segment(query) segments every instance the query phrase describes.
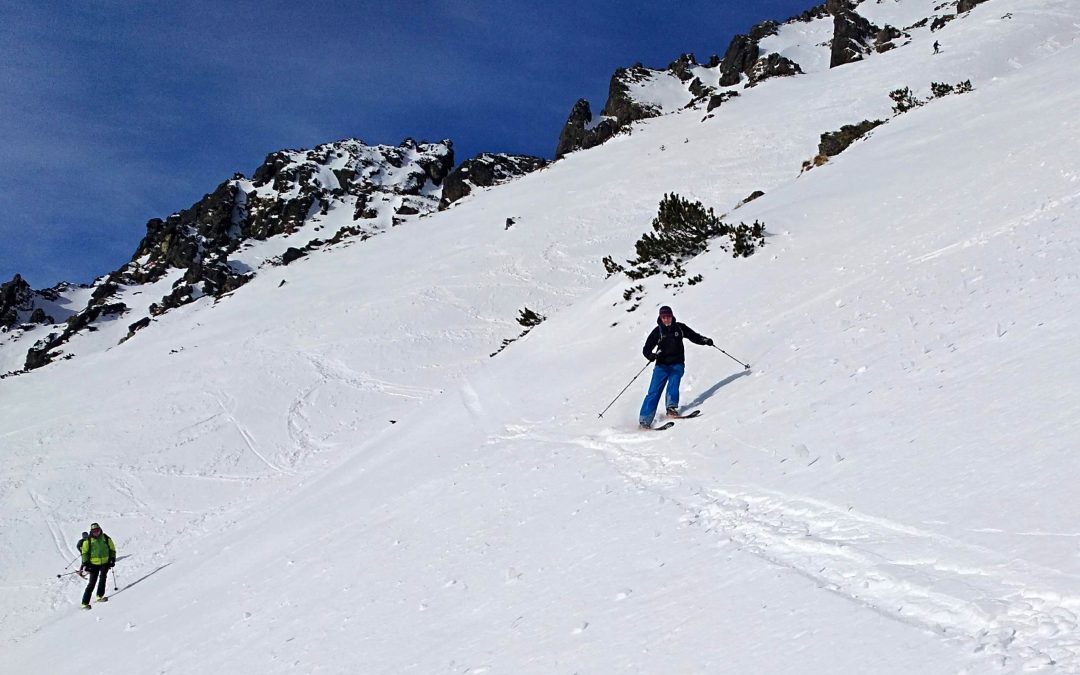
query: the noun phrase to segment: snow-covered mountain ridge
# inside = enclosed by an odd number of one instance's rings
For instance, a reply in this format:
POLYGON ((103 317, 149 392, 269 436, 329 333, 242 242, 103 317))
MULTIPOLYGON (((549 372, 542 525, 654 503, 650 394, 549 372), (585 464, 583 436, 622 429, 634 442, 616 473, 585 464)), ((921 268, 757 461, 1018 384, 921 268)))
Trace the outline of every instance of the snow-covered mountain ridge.
MULTIPOLYGON (((5 448, 0 513, 13 546, 0 553, 8 666, 20 672, 95 672, 82 656, 89 646, 110 653, 100 672, 561 672, 968 673, 1080 670, 1074 512, 1080 371, 1072 356, 1077 333, 1080 184, 1073 160, 1080 148, 1074 111, 1080 9, 1063 0, 991 0, 937 31, 913 28, 910 44, 853 64, 766 82, 712 112, 692 109, 638 122, 628 134, 352 247, 335 247, 257 276, 224 303, 202 298, 167 313, 135 340, 3 381, 0 433, 5 448), (704 282, 674 293, 661 277, 646 279, 642 309, 626 313, 625 278, 604 279, 602 256, 629 257, 663 193, 675 192, 768 227, 768 244, 745 261, 714 250, 686 264, 704 282), (660 435, 634 431, 641 380, 599 421, 595 416, 644 364, 638 352, 660 304, 754 367, 749 374, 715 350, 690 348, 682 402, 705 413, 660 435), (88 521, 100 520, 120 546, 119 593, 87 614, 72 609, 80 584, 54 579, 88 521), (890 119, 823 166, 798 174, 824 133, 867 119, 890 119), (926 98, 931 83, 970 80, 975 88, 893 117, 889 92, 905 87, 926 98), (550 318, 494 359, 487 357, 525 305, 550 318)), ((925 11, 931 3, 889 2, 860 5, 877 26, 925 11)))
MULTIPOLYGON (((128 264, 99 278, 87 293, 72 284, 35 292, 15 278, 0 289, 0 375, 15 375, 95 349, 110 348, 150 326, 156 316, 205 296, 219 298, 234 293, 267 265, 287 264, 307 254, 355 238, 364 240, 386 228, 432 212, 434 204, 443 210, 477 188, 501 184, 547 165, 541 158, 484 153, 455 167, 451 141, 433 144, 406 139, 400 146, 370 146, 358 140, 339 141, 304 151, 287 150, 271 153, 249 180, 238 174, 189 208, 147 224, 147 233, 128 264), (69 310, 56 312, 58 302, 69 310)), ((604 143, 618 133, 631 131, 633 122, 696 107, 711 111, 733 96, 772 77, 789 76, 855 62, 874 52, 883 52, 910 41, 911 28, 939 28, 957 16, 950 2, 895 15, 910 27, 904 32, 883 21, 882 29, 858 13, 860 3, 830 0, 782 23, 766 20, 733 38, 723 58, 715 56, 704 66, 685 53, 661 71, 637 65, 615 71, 600 122, 594 125, 587 100, 577 102, 561 134, 555 157, 604 143), (822 47, 828 47, 830 57, 822 59, 822 47)))

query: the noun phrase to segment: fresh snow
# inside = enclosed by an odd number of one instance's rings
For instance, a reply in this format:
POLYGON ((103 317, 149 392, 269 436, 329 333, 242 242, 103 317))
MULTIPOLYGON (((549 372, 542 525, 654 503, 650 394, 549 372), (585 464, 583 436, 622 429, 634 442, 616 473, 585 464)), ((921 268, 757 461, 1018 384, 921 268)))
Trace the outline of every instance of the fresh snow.
POLYGON ((1080 333, 1080 123, 1076 122, 1080 8, 1068 0, 991 0, 934 34, 916 28, 911 45, 840 68, 765 82, 704 119, 700 108, 637 123, 634 131, 438 213, 270 270, 216 304, 209 297, 169 312, 118 348, 72 342, 80 357, 0 382, 0 518, 10 545, 0 551, 4 670, 32 673, 897 673, 1080 672, 1080 532, 1074 523, 1080 474, 1080 369, 1075 346, 1080 333), (642 308, 627 313, 626 278, 605 279, 600 257, 628 258, 666 191, 711 205, 731 221, 764 221, 769 244, 747 260, 714 249, 686 265, 703 283, 674 292, 649 278, 642 308), (753 367, 748 372, 716 350, 688 345, 682 404, 706 413, 659 435, 635 431, 644 375, 603 417, 596 415, 644 364, 638 352, 661 304, 673 305, 677 317, 753 367), (824 166, 799 174, 823 131, 890 114, 889 90, 969 79, 975 92, 943 98, 892 120, 824 166), (87 613, 75 611, 82 583, 62 573, 81 531, 95 519, 115 538, 120 554, 112 601, 87 613), (550 318, 492 359, 487 355, 522 329, 512 320, 525 305, 550 318), (732 211, 755 188, 766 195, 732 211))

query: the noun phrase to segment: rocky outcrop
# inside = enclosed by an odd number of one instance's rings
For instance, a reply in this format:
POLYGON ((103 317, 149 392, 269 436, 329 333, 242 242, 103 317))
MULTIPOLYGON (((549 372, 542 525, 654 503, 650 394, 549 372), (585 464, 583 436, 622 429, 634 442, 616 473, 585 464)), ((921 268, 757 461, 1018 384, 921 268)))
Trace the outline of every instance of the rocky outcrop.
POLYGON ((426 209, 411 202, 412 213, 432 212, 438 205, 425 189, 429 184, 440 185, 453 165, 452 143, 418 143, 408 138, 398 146, 368 146, 361 141, 352 139, 319 146, 310 151, 281 151, 269 154, 248 181, 241 174, 223 183, 196 204, 165 219, 152 219, 131 263, 117 271, 118 280, 128 284, 158 281, 170 268, 187 270, 160 306, 168 309, 186 297, 219 296, 241 287, 253 274, 249 269, 231 264, 228 257, 241 243, 295 232, 314 216, 325 215, 333 204, 347 205, 354 209, 358 217, 379 217, 381 205, 398 204, 398 213, 407 208, 399 203, 404 195, 414 197, 416 202, 426 202, 426 209), (198 287, 198 294, 175 293, 183 285, 198 287))
POLYGON ((767 56, 759 59, 754 65, 748 75, 747 88, 753 87, 765 80, 774 77, 798 75, 803 73, 801 67, 793 61, 776 53, 772 53, 767 56))
POLYGON ((885 123, 885 120, 865 120, 857 124, 842 126, 839 131, 821 133, 819 145, 819 155, 827 157, 833 157, 841 153, 857 140, 863 137, 873 129, 885 123))
POLYGON ((762 57, 759 43, 765 38, 778 33, 780 24, 774 21, 763 21, 753 26, 748 34, 738 34, 731 41, 720 65, 720 86, 733 86, 739 84, 745 75, 748 79, 747 87, 751 87, 770 77, 798 74, 802 73, 801 67, 796 63, 778 54, 772 54, 762 57))
POLYGON ((957 14, 961 14, 971 10, 978 5, 988 0, 959 0, 957 7, 957 14))
POLYGON ((592 124, 593 117, 590 104, 586 99, 579 99, 572 109, 569 117, 561 132, 555 152, 555 159, 559 159, 568 153, 581 149, 586 149, 597 146, 605 142, 615 135, 619 129, 619 123, 613 119, 603 119, 597 124, 592 124))
POLYGON ((82 330, 87 328, 101 317, 107 317, 114 318, 123 315, 127 310, 127 306, 121 302, 105 303, 94 305, 68 319, 64 330, 59 334, 53 333, 39 341, 28 351, 24 368, 29 371, 48 364, 62 354, 52 352, 65 343, 74 335, 82 330))
POLYGON ((629 68, 621 68, 616 70, 610 81, 608 99, 601 113, 602 117, 613 118, 620 128, 639 120, 659 116, 662 112, 654 106, 637 101, 631 94, 631 85, 640 83, 650 80, 657 71, 644 67, 639 63, 629 68))
POLYGON ((17 273, 12 280, 0 285, 0 329, 7 330, 13 328, 21 323, 20 312, 30 312, 33 308, 33 292, 28 283, 17 273))
POLYGON ((744 74, 748 73, 756 62, 760 51, 757 42, 748 35, 738 34, 731 40, 720 65, 720 77, 719 82, 720 86, 731 86, 739 84, 744 74))
POLYGON ((877 33, 872 44, 875 52, 882 53, 890 50, 896 48, 895 40, 902 37, 906 37, 904 33, 895 27, 887 25, 877 33))
MULTIPOLYGON (((370 146, 354 138, 305 150, 289 150, 271 153, 249 179, 238 173, 190 207, 164 218, 151 219, 131 261, 108 275, 97 285, 85 309, 67 318, 65 329, 38 341, 27 354, 27 371, 48 363, 59 355, 58 348, 81 330, 95 330, 94 322, 129 311, 115 295, 124 289, 161 281, 167 274, 177 277, 169 291, 147 308, 152 317, 206 296, 221 297, 245 285, 257 272, 252 267, 229 258, 246 243, 294 233, 339 206, 371 221, 365 226, 342 227, 333 242, 356 235, 367 237, 374 231, 400 222, 404 217, 436 211, 439 189, 454 164, 451 142, 429 143, 407 139, 397 146, 370 146)), ((127 337, 149 324, 144 316, 130 325, 127 337)), ((280 262, 279 257, 251 264, 280 262)), ((287 258, 299 249, 291 246, 287 258)))
POLYGON ((71 285, 63 283, 49 289, 33 290, 20 274, 16 274, 11 281, 0 284, 0 332, 17 328, 30 329, 38 325, 55 324, 58 316, 62 322, 74 312, 62 310, 57 304, 61 299, 61 294, 69 289, 71 285))
POLYGON ((484 153, 464 162, 450 173, 445 179, 439 209, 442 210, 471 193, 476 188, 489 187, 507 182, 515 178, 540 169, 548 164, 547 160, 534 156, 484 153))
POLYGON ((858 61, 871 52, 874 41, 881 29, 875 26, 865 18, 856 13, 853 3, 849 0, 827 0, 826 9, 834 18, 834 30, 831 49, 830 68, 858 61))

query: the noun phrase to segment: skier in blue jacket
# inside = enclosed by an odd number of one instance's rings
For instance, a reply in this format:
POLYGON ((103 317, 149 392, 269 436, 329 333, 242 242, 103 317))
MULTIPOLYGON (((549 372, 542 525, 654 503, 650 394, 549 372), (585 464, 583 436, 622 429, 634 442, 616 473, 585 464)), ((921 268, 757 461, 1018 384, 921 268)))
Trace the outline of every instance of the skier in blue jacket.
POLYGON ((713 339, 700 335, 684 324, 676 321, 670 306, 662 306, 659 311, 656 328, 650 333, 643 349, 644 356, 650 361, 654 361, 655 365, 649 389, 640 410, 639 423, 642 428, 651 428, 657 409, 661 394, 666 389, 666 412, 669 417, 678 417, 679 395, 679 384, 684 372, 684 357, 683 337, 698 345, 713 346, 713 339))

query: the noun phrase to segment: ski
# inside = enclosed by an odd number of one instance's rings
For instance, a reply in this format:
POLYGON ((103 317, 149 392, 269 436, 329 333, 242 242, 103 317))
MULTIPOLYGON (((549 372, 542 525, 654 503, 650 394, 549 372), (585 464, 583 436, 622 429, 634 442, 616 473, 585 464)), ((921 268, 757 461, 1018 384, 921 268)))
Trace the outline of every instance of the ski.
POLYGON ((694 410, 694 411, 684 415, 679 415, 674 417, 670 417, 670 419, 689 419, 697 417, 701 415, 701 410, 694 410))
POLYGON ((659 426, 646 429, 642 429, 644 430, 657 431, 661 431, 669 429, 674 426, 674 422, 669 421, 659 426))

